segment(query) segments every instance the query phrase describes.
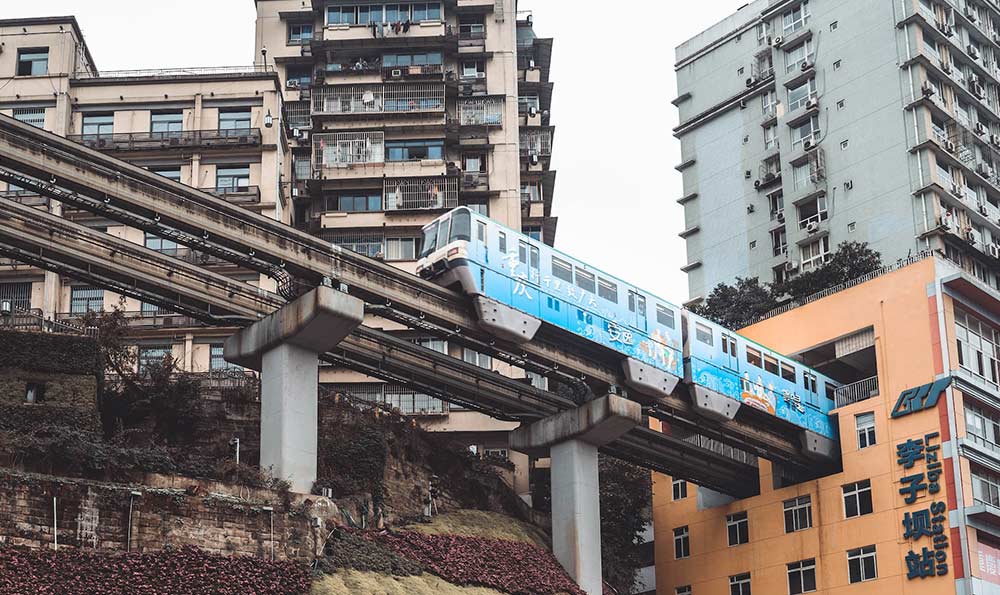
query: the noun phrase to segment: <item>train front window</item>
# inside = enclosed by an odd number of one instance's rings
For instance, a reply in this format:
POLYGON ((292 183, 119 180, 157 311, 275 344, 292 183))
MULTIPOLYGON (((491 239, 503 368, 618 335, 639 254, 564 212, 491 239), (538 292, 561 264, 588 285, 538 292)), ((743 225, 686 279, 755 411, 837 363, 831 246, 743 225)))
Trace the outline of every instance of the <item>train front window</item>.
POLYGON ((464 210, 460 210, 452 214, 451 221, 450 241, 471 241, 471 215, 469 211, 464 210))
POLYGON ((423 233, 422 242, 423 248, 420 254, 421 258, 429 256, 436 248, 437 233, 439 224, 439 221, 435 221, 423 228, 423 233))

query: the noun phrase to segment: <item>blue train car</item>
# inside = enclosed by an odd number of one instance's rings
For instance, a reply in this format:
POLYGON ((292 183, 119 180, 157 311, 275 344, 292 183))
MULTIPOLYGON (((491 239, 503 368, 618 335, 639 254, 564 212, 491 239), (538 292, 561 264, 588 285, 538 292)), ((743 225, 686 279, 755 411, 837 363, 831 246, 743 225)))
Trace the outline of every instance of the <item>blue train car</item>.
MULTIPOLYGON (((837 384, 821 374, 683 309, 464 207, 458 207, 424 227, 423 243, 417 273, 442 285, 458 289, 476 299, 489 301, 495 309, 510 309, 537 322, 553 325, 623 354, 626 379, 636 381, 647 392, 670 393, 681 377, 730 403, 731 417, 742 404, 760 409, 832 441, 837 437, 828 416, 832 404, 827 395, 837 384), (667 380, 650 383, 642 379, 658 374, 667 380)), ((506 330, 503 324, 483 327, 511 340, 530 340, 534 330, 520 334, 506 330)), ((481 325, 487 309, 477 302, 481 325)))

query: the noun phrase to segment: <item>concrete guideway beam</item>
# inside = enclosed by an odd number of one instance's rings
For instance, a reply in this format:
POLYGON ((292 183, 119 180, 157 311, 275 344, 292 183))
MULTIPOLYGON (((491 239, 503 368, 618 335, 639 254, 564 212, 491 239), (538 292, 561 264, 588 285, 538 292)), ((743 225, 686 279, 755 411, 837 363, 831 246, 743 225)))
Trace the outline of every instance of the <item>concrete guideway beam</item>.
POLYGON ((363 322, 364 314, 363 301, 321 285, 263 319, 231 336, 224 344, 224 356, 226 360, 261 372, 261 469, 269 469, 275 477, 290 481, 293 492, 310 493, 317 476, 318 430, 318 376, 319 354, 331 350, 363 322))
POLYGON ((508 306, 491 299, 479 295, 472 298, 475 307, 480 327, 498 338, 520 344, 528 342, 533 339, 541 324, 541 320, 523 313, 508 306))
POLYGON ((600 513, 598 466, 598 448, 616 440, 642 423, 641 405, 616 395, 606 395, 575 409, 562 412, 516 430, 509 435, 511 449, 535 455, 548 451, 551 461, 553 551, 556 558, 588 595, 601 595, 603 591, 601 554, 600 513))

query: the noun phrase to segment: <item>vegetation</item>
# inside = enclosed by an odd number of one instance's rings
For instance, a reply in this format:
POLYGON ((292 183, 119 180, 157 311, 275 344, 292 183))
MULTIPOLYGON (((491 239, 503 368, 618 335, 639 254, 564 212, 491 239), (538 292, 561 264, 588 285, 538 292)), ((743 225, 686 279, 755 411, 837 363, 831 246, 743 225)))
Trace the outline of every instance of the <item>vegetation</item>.
POLYGON ((339 572, 339 569, 351 569, 361 571, 377 572, 395 576, 410 576, 423 574, 423 567, 419 563, 402 557, 376 541, 344 529, 335 529, 326 543, 323 557, 318 560, 317 569, 327 573, 339 572))
POLYGON ((800 274, 781 284, 761 284, 757 278, 737 278, 734 285, 719 283, 702 304, 692 307, 692 311, 729 328, 737 329, 747 325, 757 318, 766 314, 783 303, 800 302, 816 293, 857 278, 876 270, 882 266, 881 255, 868 247, 867 243, 853 242, 843 242, 837 246, 830 259, 820 267, 800 274))
POLYGON ((451 584, 440 578, 426 573, 418 576, 397 577, 380 573, 346 570, 317 579, 310 595, 353 595, 370 593, 381 595, 502 595, 501 591, 480 587, 458 586, 451 584))
POLYGON ((432 535, 455 535, 493 538, 528 543, 547 548, 548 540, 544 532, 533 525, 496 512, 463 509, 434 516, 429 523, 416 523, 406 526, 405 529, 432 535))
POLYGON ((601 456, 599 463, 601 518, 602 566, 604 581, 619 593, 632 593, 635 585, 637 574, 642 565, 637 548, 641 541, 640 536, 651 519, 652 489, 651 474, 648 470, 608 457, 601 456))

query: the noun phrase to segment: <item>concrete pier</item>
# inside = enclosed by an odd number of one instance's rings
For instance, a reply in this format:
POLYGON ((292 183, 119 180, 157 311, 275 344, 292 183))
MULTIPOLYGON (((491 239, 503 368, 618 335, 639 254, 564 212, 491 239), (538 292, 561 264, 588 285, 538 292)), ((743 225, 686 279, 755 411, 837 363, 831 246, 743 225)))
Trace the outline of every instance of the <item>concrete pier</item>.
POLYGON ((551 461, 551 487, 553 550, 555 556, 570 575, 588 595, 601 595, 603 590, 601 556, 600 512, 598 470, 598 448, 618 438, 643 421, 640 404, 616 395, 606 395, 574 410, 566 411, 515 430, 510 436, 510 449, 536 456, 550 455, 551 461))
POLYGON ((364 305, 362 301, 328 287, 318 287, 265 318, 231 336, 225 343, 224 356, 226 360, 261 372, 261 469, 268 469, 277 478, 289 480, 293 492, 310 493, 316 479, 318 438, 318 355, 332 349, 363 321, 364 305))

